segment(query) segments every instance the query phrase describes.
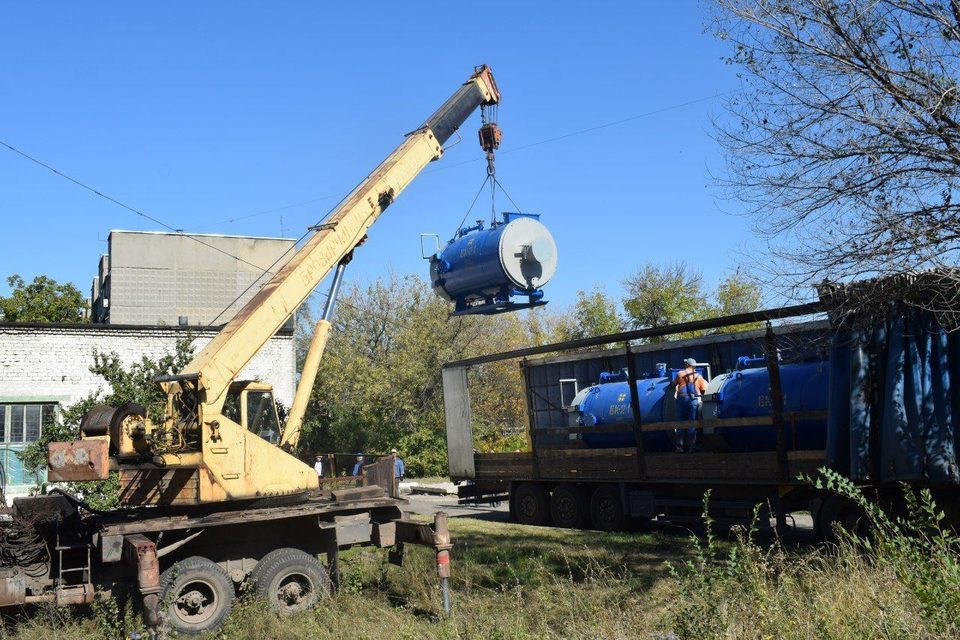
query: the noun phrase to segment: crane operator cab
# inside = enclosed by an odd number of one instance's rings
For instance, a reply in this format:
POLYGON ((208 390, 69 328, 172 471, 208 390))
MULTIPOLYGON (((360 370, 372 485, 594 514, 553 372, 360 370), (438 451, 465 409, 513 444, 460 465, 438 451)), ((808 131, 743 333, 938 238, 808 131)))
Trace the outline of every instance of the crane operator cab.
POLYGON ((275 445, 279 444, 282 431, 274 398, 271 385, 265 383, 253 381, 239 381, 231 384, 223 408, 223 415, 270 443, 275 445))

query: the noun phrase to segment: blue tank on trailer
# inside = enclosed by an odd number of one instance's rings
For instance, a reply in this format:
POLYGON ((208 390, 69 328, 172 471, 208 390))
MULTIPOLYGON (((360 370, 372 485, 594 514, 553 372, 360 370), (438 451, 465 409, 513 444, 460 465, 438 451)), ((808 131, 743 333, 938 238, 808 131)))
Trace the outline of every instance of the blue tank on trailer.
MULTIPOLYGON (((772 415, 772 403, 768 371, 762 358, 739 361, 740 369, 717 377, 710 384, 717 387, 705 403, 704 408, 718 418, 758 417, 772 415)), ((780 373, 784 412, 824 412, 828 409, 829 367, 825 361, 780 365, 780 373)), ((777 442, 776 429, 769 426, 718 428, 730 450, 742 452, 776 450, 777 442)), ((787 422, 786 431, 790 450, 818 450, 826 448, 826 418, 797 421, 795 433, 787 422)))
MULTIPOLYGON (((601 373, 601 383, 582 390, 573 401, 579 415, 578 422, 582 426, 633 424, 633 416, 629 386, 625 375, 615 374, 620 380, 604 382, 611 379, 612 375, 601 373)), ((667 377, 653 377, 636 380, 640 408, 641 424, 664 422, 665 399, 671 386, 671 379, 667 377)), ((593 448, 615 448, 636 446, 632 430, 612 432, 582 433, 581 437, 584 443, 593 448)), ((667 432, 653 432, 642 435, 645 451, 663 451, 672 450, 672 442, 667 432)))
MULTIPOLYGON (((705 418, 728 418, 769 416, 772 412, 768 373, 763 358, 742 357, 738 361, 738 370, 714 377, 709 383, 702 411, 705 418)), ((601 373, 601 383, 579 391, 573 402, 580 426, 632 424, 633 416, 628 382, 624 373, 601 373)), ((824 361, 780 365, 785 412, 812 411, 826 411, 828 395, 828 366, 824 361)), ((662 370, 651 376, 636 380, 642 425, 675 420, 672 380, 679 369, 671 369, 669 378, 662 370)), ((744 452, 755 451, 771 451, 776 449, 776 429, 770 426, 717 428, 716 432, 728 450, 744 452)), ((787 435, 792 450, 824 450, 826 443, 826 419, 809 419, 797 421, 795 434, 787 423, 787 435)), ((625 431, 591 433, 587 430, 580 435, 584 443, 591 448, 614 448, 635 446, 633 431, 625 431)), ((642 434, 644 450, 652 452, 672 451, 674 447, 673 431, 655 431, 642 434)))
POLYGON ((491 314, 546 304, 541 287, 546 284, 555 273, 557 265, 556 245, 550 232, 539 220, 539 214, 503 213, 503 219, 485 230, 482 221, 473 227, 461 228, 443 249, 430 258, 431 280, 435 293, 456 305, 452 315, 491 314), (512 299, 519 296, 527 298, 526 302, 517 302, 512 299))

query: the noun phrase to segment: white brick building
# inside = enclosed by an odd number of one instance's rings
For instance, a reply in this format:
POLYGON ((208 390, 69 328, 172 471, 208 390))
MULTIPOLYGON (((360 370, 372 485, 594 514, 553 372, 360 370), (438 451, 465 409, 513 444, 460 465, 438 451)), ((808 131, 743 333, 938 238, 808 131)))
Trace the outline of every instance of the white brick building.
MULTIPOLYGON (((146 357, 153 360, 174 351, 177 339, 189 331, 197 354, 220 329, 206 327, 207 323, 226 324, 270 277, 264 270, 281 266, 291 256, 295 241, 288 239, 139 232, 113 231, 110 235, 110 253, 101 257, 91 293, 93 323, 69 325, 0 323, 0 464, 8 497, 26 491, 37 479, 27 477, 15 452, 39 438, 44 424, 53 419, 59 408, 68 407, 106 385, 104 381, 90 372, 94 351, 117 354, 125 367, 146 357)), ((296 362, 292 320, 270 340, 240 376, 240 380, 259 380, 273 384, 277 401, 290 406, 295 392, 296 362)))
MULTIPOLYGON (((67 407, 106 385, 104 381, 89 371, 95 350, 118 353, 125 367, 140 360, 142 356, 155 359, 174 351, 176 340, 188 331, 177 327, 94 324, 61 325, 0 323, 0 464, 4 469, 8 496, 25 492, 36 480, 26 477, 15 452, 22 449, 25 442, 37 440, 44 421, 52 417, 57 407, 67 407)), ((288 406, 292 403, 295 387, 295 352, 293 331, 285 330, 274 336, 241 374, 240 379, 254 379, 272 383, 278 401, 288 406)), ((190 328, 195 351, 199 352, 217 333, 217 329, 190 328)))

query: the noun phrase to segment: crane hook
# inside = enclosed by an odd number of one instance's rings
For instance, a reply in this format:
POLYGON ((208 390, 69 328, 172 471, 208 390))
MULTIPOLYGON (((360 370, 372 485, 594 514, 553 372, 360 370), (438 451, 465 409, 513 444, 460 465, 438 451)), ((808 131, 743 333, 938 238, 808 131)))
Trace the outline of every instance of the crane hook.
POLYGON ((496 173, 494 163, 495 157, 494 152, 500 145, 502 138, 502 131, 496 123, 492 122, 487 122, 482 125, 478 131, 480 146, 486 152, 487 166, 487 172, 488 176, 492 176, 496 173))

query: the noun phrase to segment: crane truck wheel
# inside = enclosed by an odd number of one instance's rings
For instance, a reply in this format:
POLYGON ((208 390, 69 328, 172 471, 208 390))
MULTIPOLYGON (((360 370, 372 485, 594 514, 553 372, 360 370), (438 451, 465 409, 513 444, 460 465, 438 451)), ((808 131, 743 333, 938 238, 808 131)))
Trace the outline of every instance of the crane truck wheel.
POLYGON ((273 609, 282 614, 289 614, 313 608, 320 598, 325 598, 330 594, 331 584, 329 576, 326 570, 316 557, 294 548, 281 548, 271 552, 258 562, 251 574, 251 579, 258 596, 266 600, 273 609))
POLYGON ((510 493, 510 510, 516 522, 528 525, 547 526, 550 521, 550 502, 549 497, 545 489, 539 485, 532 483, 521 483, 510 493))
POLYGON ((550 512, 552 520, 555 526, 565 528, 583 528, 589 521, 589 495, 580 487, 573 484, 560 484, 553 491, 550 503, 550 512))
POLYGON ((177 562, 161 574, 161 602, 165 605, 162 612, 164 625, 182 635, 197 635, 220 628, 231 612, 235 596, 234 584, 226 572, 218 565, 203 557, 193 556, 177 562))
POLYGON ((619 490, 616 486, 608 485, 599 485, 593 492, 590 501, 590 517, 593 528, 603 531, 615 531, 623 529, 625 522, 625 516, 619 490))

